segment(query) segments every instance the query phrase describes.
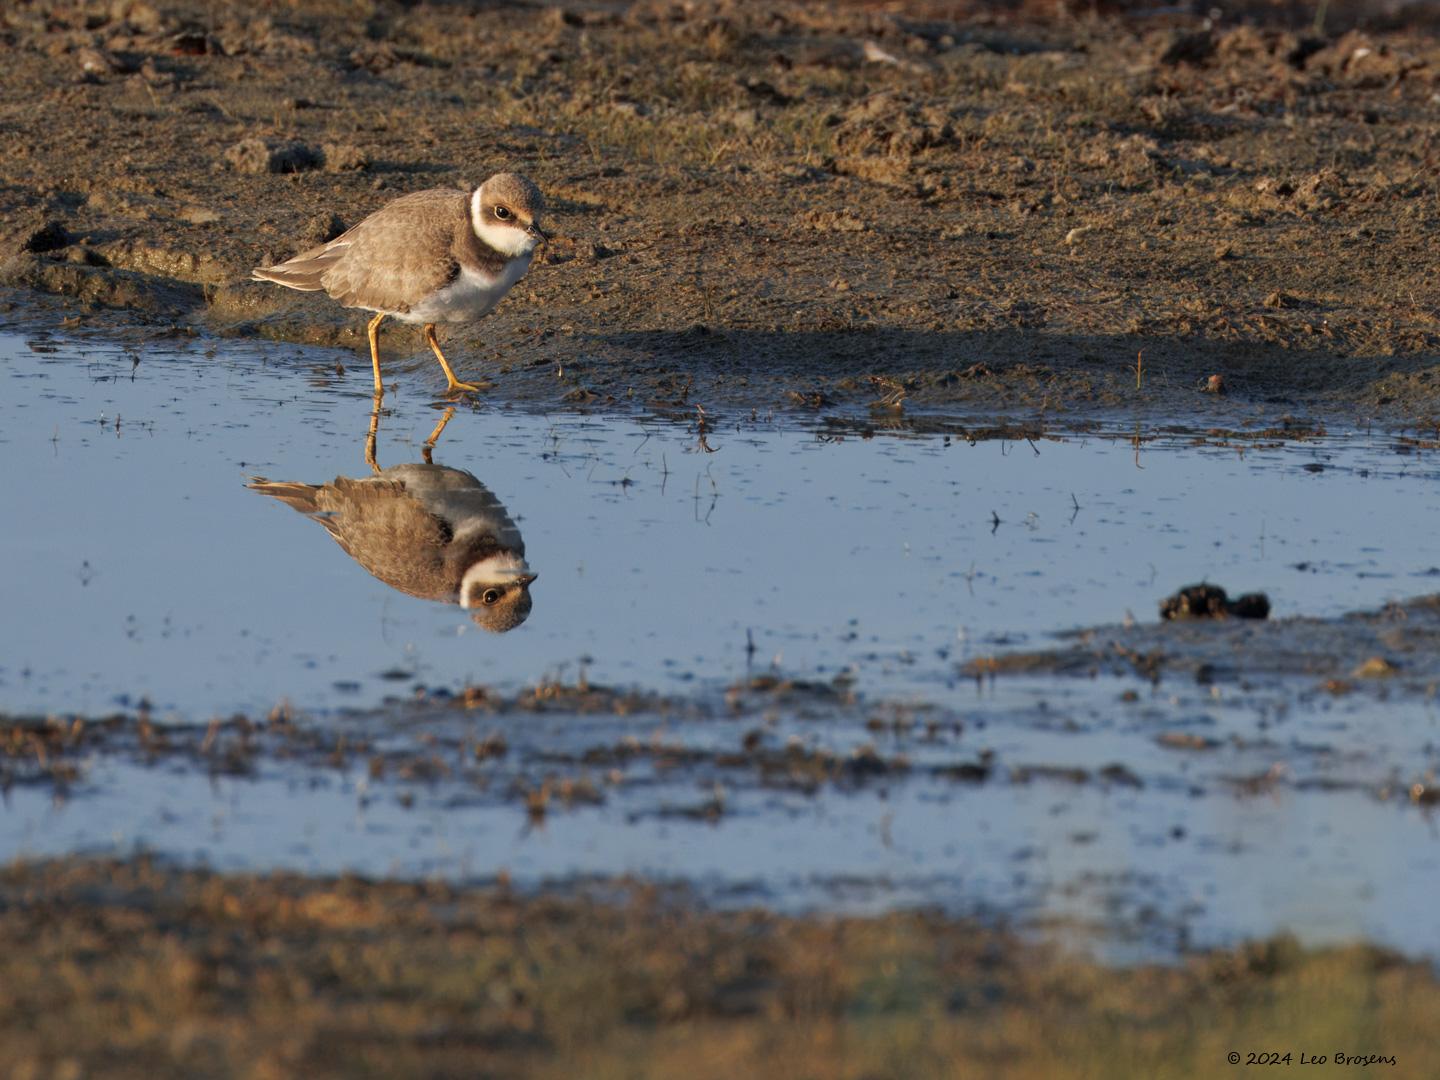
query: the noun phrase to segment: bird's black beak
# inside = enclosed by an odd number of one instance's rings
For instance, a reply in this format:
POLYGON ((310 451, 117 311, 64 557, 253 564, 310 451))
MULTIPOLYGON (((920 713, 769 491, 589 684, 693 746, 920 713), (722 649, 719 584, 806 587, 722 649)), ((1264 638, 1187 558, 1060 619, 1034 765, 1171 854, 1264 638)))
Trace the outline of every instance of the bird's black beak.
POLYGON ((525 228, 527 232, 541 241, 549 241, 550 235, 544 231, 536 224, 533 222, 525 228))
POLYGON ((538 578, 538 574, 532 573, 528 573, 517 578, 516 583, 522 587, 527 587, 538 578))

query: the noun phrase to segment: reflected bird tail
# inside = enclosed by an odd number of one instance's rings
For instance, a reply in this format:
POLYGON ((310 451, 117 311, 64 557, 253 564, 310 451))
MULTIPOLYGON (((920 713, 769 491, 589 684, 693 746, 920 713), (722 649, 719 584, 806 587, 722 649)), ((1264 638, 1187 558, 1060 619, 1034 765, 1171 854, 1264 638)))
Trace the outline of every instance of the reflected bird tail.
POLYGON ((297 482, 271 482, 262 477, 252 477, 246 488, 278 499, 299 512, 313 514, 319 512, 318 497, 320 486, 297 482))

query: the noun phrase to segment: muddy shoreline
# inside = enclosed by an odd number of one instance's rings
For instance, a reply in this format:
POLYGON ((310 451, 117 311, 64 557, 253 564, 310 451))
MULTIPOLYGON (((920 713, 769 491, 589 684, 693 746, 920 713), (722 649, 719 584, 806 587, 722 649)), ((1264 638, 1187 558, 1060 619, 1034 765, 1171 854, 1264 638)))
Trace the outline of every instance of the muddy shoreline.
MULTIPOLYGON (((1003 409, 1065 419, 1124 409, 1140 417, 1198 415, 1228 427, 1297 410, 1404 424, 1430 423, 1440 334, 1440 279, 1434 256, 1440 43, 1432 29, 1385 29, 1346 6, 1320 38, 1257 7, 1208 28, 1187 16, 1038 18, 980 11, 959 22, 842 7, 828 12, 704 4, 530 9, 379 6, 361 20, 322 0, 259 16, 240 5, 130 4, 104 12, 33 0, 0 21, 11 60, 0 80, 0 283, 68 298, 65 316, 82 324, 104 307, 148 324, 335 347, 358 381, 365 344, 359 315, 245 280, 249 267, 287 256, 410 189, 470 183, 501 163, 523 166, 551 196, 557 239, 521 286, 488 321, 450 331, 470 369, 498 379, 492 398, 552 407, 657 405, 811 414, 829 409, 1003 409), (1228 395, 1207 393, 1220 374, 1228 395)), ((390 347, 415 353, 419 338, 396 327, 390 347)))

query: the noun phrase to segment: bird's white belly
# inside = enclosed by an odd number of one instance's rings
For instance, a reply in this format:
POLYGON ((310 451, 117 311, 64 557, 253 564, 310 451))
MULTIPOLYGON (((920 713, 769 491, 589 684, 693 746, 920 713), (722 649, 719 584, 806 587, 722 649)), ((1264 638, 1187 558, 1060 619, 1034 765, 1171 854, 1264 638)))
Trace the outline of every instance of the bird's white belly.
POLYGON ((525 274, 531 261, 528 257, 512 259, 499 275, 491 276, 483 272, 463 268, 453 282, 412 307, 410 312, 394 316, 402 321, 414 323, 453 322, 476 320, 488 314, 525 274))

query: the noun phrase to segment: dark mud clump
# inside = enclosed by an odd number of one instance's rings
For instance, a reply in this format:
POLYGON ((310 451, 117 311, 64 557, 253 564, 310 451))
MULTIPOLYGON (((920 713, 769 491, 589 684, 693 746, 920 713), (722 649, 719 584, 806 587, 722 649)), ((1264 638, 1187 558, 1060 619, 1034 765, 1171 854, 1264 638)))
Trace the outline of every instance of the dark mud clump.
POLYGON ((273 173, 295 173, 321 167, 325 161, 325 154, 300 141, 288 140, 284 141, 249 138, 237 143, 224 154, 223 161, 237 172, 254 174, 273 173))
POLYGON ((1270 614, 1269 598, 1261 592, 1244 594, 1232 600, 1223 588, 1206 583, 1184 587, 1160 602, 1160 617, 1165 620, 1221 618, 1265 619, 1270 614))

